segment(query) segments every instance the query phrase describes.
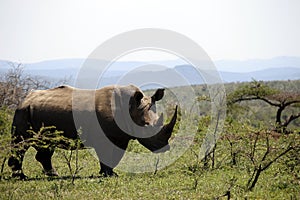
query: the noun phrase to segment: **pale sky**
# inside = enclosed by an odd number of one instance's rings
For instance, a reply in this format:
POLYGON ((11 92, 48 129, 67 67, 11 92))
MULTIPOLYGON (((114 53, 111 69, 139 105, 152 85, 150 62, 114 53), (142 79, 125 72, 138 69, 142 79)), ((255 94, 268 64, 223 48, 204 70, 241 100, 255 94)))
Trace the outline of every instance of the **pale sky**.
POLYGON ((227 59, 240 60, 259 58, 266 59, 278 56, 300 56, 300 0, 210 0, 204 1, 196 0, 192 1, 188 0, 181 1, 169 0, 111 0, 107 1, 91 0, 80 1, 76 0, 0 0, 0 59, 22 62, 36 62, 44 60, 67 58, 85 58, 104 41, 120 33, 140 28, 160 28, 172 30, 185 35, 199 44, 213 60, 227 59))

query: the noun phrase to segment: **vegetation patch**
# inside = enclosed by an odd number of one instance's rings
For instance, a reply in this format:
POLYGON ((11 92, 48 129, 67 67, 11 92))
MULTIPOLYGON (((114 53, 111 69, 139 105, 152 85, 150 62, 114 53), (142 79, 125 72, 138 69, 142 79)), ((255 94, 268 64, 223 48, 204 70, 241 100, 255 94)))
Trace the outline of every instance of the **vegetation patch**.
MULTIPOLYGON (((8 105, 14 99, 3 93, 0 108, 0 158, 1 174, 0 187, 0 199, 300 199, 300 145, 299 122, 300 105, 299 101, 300 81, 295 81, 279 81, 265 82, 255 81, 248 83, 230 83, 225 85, 228 105, 227 116, 222 134, 213 148, 206 155, 204 159, 199 157, 199 151, 206 134, 210 121, 209 95, 204 86, 193 86, 200 106, 201 114, 197 116, 199 123, 195 125, 198 129, 192 145, 182 156, 169 166, 159 171, 138 174, 118 171, 119 176, 107 178, 100 176, 98 160, 91 154, 89 149, 79 150, 77 141, 73 141, 74 148, 68 150, 56 149, 53 158, 53 164, 60 176, 56 177, 48 177, 42 173, 42 167, 35 159, 36 150, 32 147, 26 152, 24 160, 24 173, 30 177, 23 181, 12 177, 10 169, 7 165, 7 159, 10 155, 12 148, 10 144, 11 139, 10 132, 13 113, 15 107, 8 105)), ((37 133, 32 132, 35 136, 32 140, 24 142, 39 145, 48 145, 49 140, 57 142, 52 144, 59 145, 63 142, 72 142, 62 138, 60 132, 51 132, 41 135, 41 131, 49 131, 52 127, 45 127, 37 133)), ((148 152, 145 148, 133 140, 128 147, 128 152, 148 152)), ((181 118, 180 113, 187 112, 182 107, 179 113, 180 124, 186 119, 181 118)), ((184 88, 174 88, 180 92, 185 93, 184 88)), ((169 107, 167 98, 162 106, 169 107)), ((21 98, 25 95, 13 94, 21 98)), ((16 93, 24 90, 15 90, 16 93)))

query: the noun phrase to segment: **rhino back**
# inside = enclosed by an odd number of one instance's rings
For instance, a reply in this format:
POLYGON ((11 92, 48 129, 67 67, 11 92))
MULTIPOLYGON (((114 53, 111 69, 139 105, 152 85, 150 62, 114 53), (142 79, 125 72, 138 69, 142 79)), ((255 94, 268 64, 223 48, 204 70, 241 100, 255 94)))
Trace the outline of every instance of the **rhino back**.
POLYGON ((93 112, 95 112, 95 105, 91 105, 91 100, 96 97, 96 99, 100 98, 100 100, 96 101, 98 105, 97 108, 97 112, 101 113, 102 119, 111 119, 112 115, 110 109, 111 95, 109 95, 111 89, 107 88, 96 90, 82 90, 67 86, 62 86, 47 90, 37 90, 33 91, 27 96, 22 104, 19 109, 29 108, 30 112, 31 122, 32 127, 35 131, 39 130, 43 126, 55 126, 59 130, 64 131, 65 135, 72 138, 77 136, 77 132, 73 118, 73 111, 76 111, 80 114, 88 115, 93 112), (72 102, 74 98, 76 102, 72 102))
POLYGON ((34 131, 38 131, 42 126, 55 126, 59 130, 66 132, 66 135, 72 138, 75 137, 74 132, 75 134, 74 124, 72 118, 72 101, 71 103, 72 96, 72 92, 73 88, 66 86, 59 87, 47 90, 36 90, 29 93, 19 108, 20 109, 28 108, 30 117, 30 123, 34 131))

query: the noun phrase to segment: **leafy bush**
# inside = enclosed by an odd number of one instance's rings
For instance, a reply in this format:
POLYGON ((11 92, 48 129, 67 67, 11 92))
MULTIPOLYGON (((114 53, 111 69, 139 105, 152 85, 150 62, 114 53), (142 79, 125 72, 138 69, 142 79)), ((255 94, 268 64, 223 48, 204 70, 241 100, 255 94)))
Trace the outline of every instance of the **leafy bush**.
POLYGON ((4 107, 1 107, 0 110, 0 133, 1 137, 3 135, 8 135, 10 132, 12 117, 12 112, 8 109, 4 107))

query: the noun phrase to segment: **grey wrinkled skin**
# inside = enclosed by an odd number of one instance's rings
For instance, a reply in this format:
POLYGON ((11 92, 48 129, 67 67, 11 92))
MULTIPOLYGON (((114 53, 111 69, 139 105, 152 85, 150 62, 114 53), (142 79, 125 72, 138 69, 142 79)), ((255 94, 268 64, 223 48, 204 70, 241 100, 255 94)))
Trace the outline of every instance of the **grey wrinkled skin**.
MULTIPOLYGON (((63 135, 68 138, 74 139, 78 139, 78 128, 82 132, 80 138, 84 142, 84 146, 89 146, 95 148, 101 167, 100 173, 106 176, 116 175, 113 171, 123 156, 130 140, 137 139, 141 144, 154 153, 163 152, 169 150, 169 146, 168 141, 171 136, 177 117, 177 105, 171 121, 167 124, 163 125, 163 116, 158 116, 156 109, 155 102, 161 100, 164 95, 164 89, 158 89, 152 97, 145 96, 143 92, 137 87, 132 85, 126 86, 118 86, 114 85, 95 90, 88 90, 78 89, 67 86, 62 86, 47 90, 40 90, 32 91, 25 99, 15 112, 12 127, 12 146, 16 147, 24 141, 33 136, 26 130, 32 130, 37 133, 42 127, 55 126, 56 130, 63 131, 63 135), (91 98, 95 98, 94 105, 89 104, 91 98), (74 123, 74 116, 80 116, 80 119, 74 123), (96 122, 92 121, 95 117, 96 122)), ((42 164, 44 173, 50 176, 56 176, 58 175, 52 165, 51 158, 55 148, 49 148, 34 146, 37 150, 36 159, 42 164)), ((22 170, 22 163, 24 155, 29 146, 25 146, 21 149, 12 149, 12 155, 9 159, 8 163, 12 170, 14 177, 18 177, 22 179, 26 178, 22 170)), ((68 149, 70 148, 64 144, 61 144, 57 147, 68 149)))

